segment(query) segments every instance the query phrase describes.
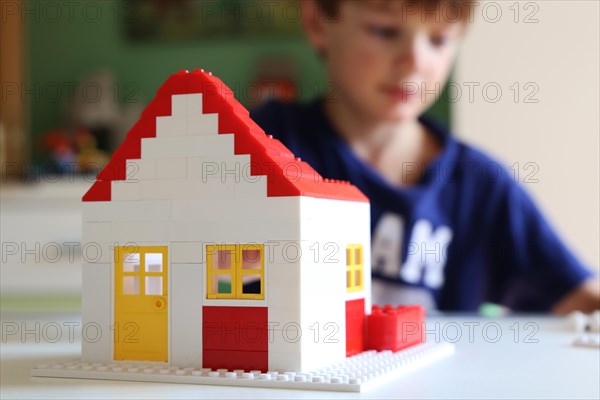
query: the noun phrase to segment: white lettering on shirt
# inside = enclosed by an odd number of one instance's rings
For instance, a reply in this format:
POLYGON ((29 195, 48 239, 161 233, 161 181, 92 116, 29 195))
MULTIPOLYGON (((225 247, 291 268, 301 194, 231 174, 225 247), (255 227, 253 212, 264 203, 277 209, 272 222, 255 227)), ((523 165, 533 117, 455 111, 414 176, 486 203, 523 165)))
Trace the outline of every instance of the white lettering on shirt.
POLYGON ((444 270, 447 259, 447 249, 453 237, 452 230, 446 226, 440 226, 434 230, 431 223, 424 219, 417 220, 413 228, 411 238, 408 244, 406 261, 400 269, 405 222, 400 215, 393 213, 383 213, 373 233, 372 248, 372 266, 374 271, 389 278, 401 278, 408 283, 415 284, 422 283, 426 286, 435 289, 440 288, 444 282, 444 270))
POLYGON ((373 233, 372 246, 372 268, 376 271, 384 276, 391 278, 397 278, 399 273, 399 267, 401 263, 404 223, 403 219, 400 215, 392 213, 384 213, 380 218, 376 227, 373 233))
POLYGON ((440 226, 434 230, 431 223, 427 220, 421 219, 416 222, 413 229, 407 252, 407 259, 400 271, 400 277, 407 282, 415 284, 420 283, 423 274, 423 284, 434 289, 440 288, 444 282, 444 269, 447 259, 447 248, 451 241, 453 236, 452 230, 446 226, 440 226))

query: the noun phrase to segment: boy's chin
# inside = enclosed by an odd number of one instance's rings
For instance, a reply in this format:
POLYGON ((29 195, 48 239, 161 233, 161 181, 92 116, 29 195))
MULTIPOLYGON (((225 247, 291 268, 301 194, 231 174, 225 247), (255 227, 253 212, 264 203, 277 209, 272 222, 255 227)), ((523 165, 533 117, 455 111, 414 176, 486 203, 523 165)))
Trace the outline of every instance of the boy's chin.
POLYGON ((402 122, 413 121, 417 119, 419 115, 419 111, 412 107, 405 105, 401 105, 381 109, 377 114, 377 118, 383 122, 389 122, 397 123, 402 122))

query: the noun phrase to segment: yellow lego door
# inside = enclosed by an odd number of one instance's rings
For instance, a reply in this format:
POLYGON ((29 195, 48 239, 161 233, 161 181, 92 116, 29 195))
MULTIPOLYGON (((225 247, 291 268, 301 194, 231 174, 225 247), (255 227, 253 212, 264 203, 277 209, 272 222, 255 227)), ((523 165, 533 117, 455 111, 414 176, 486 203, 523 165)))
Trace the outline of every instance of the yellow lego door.
POLYGON ((158 246, 124 247, 115 247, 115 286, 114 360, 155 361, 168 362, 168 287, 167 276, 168 260, 167 247, 158 246))

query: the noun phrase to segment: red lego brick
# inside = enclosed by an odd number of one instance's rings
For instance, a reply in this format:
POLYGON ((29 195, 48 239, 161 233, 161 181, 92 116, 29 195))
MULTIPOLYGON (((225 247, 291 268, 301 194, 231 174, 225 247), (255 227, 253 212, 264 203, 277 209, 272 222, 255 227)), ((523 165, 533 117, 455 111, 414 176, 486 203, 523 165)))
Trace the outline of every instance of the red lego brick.
POLYGON ((243 324, 235 322, 223 323, 208 322, 204 319, 203 324, 203 334, 202 341, 203 349, 208 350, 254 351, 268 351, 268 330, 266 324, 252 323, 243 324))
POLYGON ((236 369, 240 369, 246 371, 259 370, 262 372, 268 372, 268 352, 250 351, 238 351, 216 350, 209 350, 203 349, 203 359, 202 357, 203 368, 210 368, 214 370, 223 368, 231 371, 236 369))
POLYGON ((203 350, 253 351, 264 352, 268 351, 268 307, 229 307, 205 306, 203 309, 203 332, 202 339, 203 350))
POLYGON ((85 202, 100 201, 111 201, 111 181, 96 181, 84 195, 81 200, 85 202))
POLYGON ((365 322, 364 299, 355 299, 357 300, 346 301, 346 356, 348 357, 361 352, 364 351, 364 340, 365 322))
POLYGON ((425 312, 423 307, 417 305, 411 306, 398 306, 397 308, 387 305, 382 309, 377 305, 373 305, 371 314, 366 317, 366 349, 379 351, 386 350, 397 351, 424 342, 424 330, 425 312))

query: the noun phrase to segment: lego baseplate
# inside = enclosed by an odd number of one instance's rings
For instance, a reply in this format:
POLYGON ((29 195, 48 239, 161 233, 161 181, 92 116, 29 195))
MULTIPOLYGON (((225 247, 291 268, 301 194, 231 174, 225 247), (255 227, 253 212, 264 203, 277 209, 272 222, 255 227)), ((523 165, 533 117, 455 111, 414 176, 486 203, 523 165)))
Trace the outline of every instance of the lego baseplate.
POLYGON ((32 377, 43 377, 74 378, 110 380, 192 384, 228 386, 351 392, 360 392, 381 384, 391 379, 396 378, 409 371, 454 353, 454 345, 447 343, 424 343, 399 352, 383 351, 367 351, 348 358, 342 362, 308 373, 244 371, 240 370, 229 371, 222 369, 218 370, 154 366, 126 363, 103 364, 99 363, 85 363, 77 361, 45 364, 32 369, 32 377))

